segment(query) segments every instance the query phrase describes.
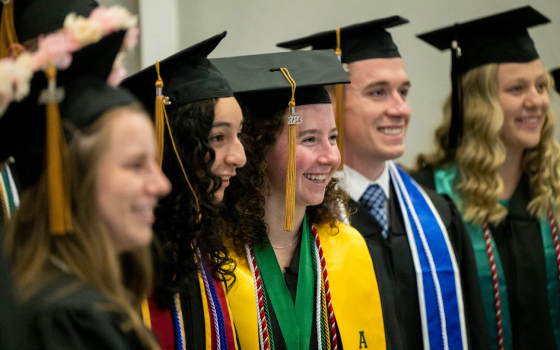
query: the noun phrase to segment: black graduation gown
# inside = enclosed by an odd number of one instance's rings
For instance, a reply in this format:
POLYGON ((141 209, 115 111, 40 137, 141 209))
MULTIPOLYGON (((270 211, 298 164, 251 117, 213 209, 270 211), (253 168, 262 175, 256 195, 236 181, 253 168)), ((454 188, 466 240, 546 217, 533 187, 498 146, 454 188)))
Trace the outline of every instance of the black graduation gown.
MULTIPOLYGON (((508 293, 513 345, 515 350, 536 349, 542 350, 557 349, 555 342, 549 309, 546 278, 546 265, 542 238, 539 221, 528 213, 527 206, 531 199, 528 175, 524 174, 510 200, 508 214, 505 219, 496 227, 490 227, 496 245, 498 250, 504 271, 508 293)), ((420 171, 416 177, 435 188, 433 169, 427 168, 420 171)))
POLYGON ((185 335, 186 349, 202 350, 206 348, 205 339, 205 331, 204 314, 200 286, 197 279, 191 283, 188 284, 188 292, 180 294, 181 305, 185 335))
MULTIPOLYGON (((7 262, 2 253, 0 253, 0 349, 5 350, 3 349, 9 350, 18 348, 23 349, 27 348, 21 343, 25 339, 22 337, 24 328, 26 325, 25 313, 19 312, 14 299, 11 277, 11 272, 7 262)), ((0 252, 3 252, 1 245, 1 239, 0 242, 0 252)))
POLYGON ((26 349, 76 349, 104 349, 108 350, 135 349, 146 349, 141 343, 134 331, 122 331, 121 326, 122 321, 127 319, 122 313, 98 311, 99 305, 107 305, 109 301, 104 295, 97 290, 84 285, 73 276, 61 272, 53 267, 49 273, 53 273, 54 279, 23 305, 23 310, 29 317, 30 325, 26 330, 27 339, 31 341, 26 349))
MULTIPOLYGON (((378 284, 381 301, 387 345, 388 350, 405 349, 423 349, 422 329, 416 277, 412 255, 396 193, 391 183, 391 193, 388 205, 389 217, 388 239, 383 238, 382 227, 366 208, 352 200, 350 202, 351 210, 351 225, 361 233, 365 240, 372 258, 378 284)), ((426 190, 447 229, 460 271, 465 310, 465 315, 469 349, 488 349, 489 345, 486 328, 486 324, 472 244, 462 222, 460 215, 450 199, 436 194, 434 191, 426 190)))
MULTIPOLYGON (((183 323, 185 331, 185 335, 186 349, 201 350, 206 350, 204 312, 199 281, 195 279, 193 282, 188 284, 188 292, 180 294, 181 305, 181 309, 183 317, 183 323)), ((237 338, 237 346, 239 350, 241 350, 238 337, 237 338)), ((229 312, 226 310, 221 310, 224 312, 229 312)))
MULTIPOLYGON (((284 279, 294 305, 296 300, 298 278, 300 255, 301 239, 290 262, 290 266, 285 268, 286 272, 284 279)), ((271 326, 273 334, 273 338, 275 349, 286 349, 286 345, 275 313, 265 286, 265 290, 267 301, 267 305, 269 312, 271 322, 271 326)), ((313 319, 311 333, 310 350, 318 350, 317 334, 316 311, 315 303, 314 302, 313 315, 313 319)), ((342 350, 343 348, 343 344, 338 327, 336 327, 338 339, 338 348, 342 350)), ((315 287, 313 292, 316 293, 315 287)))

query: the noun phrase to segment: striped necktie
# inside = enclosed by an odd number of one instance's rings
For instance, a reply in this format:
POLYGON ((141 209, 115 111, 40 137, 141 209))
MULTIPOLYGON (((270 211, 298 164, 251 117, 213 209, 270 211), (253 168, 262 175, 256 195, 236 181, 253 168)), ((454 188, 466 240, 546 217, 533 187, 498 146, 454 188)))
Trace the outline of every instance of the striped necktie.
POLYGON ((383 237, 387 238, 388 230, 388 224, 386 212, 385 207, 385 202, 386 200, 385 195, 381 187, 377 184, 371 184, 367 189, 362 196, 359 201, 360 204, 364 205, 379 223, 382 227, 382 233, 383 237))

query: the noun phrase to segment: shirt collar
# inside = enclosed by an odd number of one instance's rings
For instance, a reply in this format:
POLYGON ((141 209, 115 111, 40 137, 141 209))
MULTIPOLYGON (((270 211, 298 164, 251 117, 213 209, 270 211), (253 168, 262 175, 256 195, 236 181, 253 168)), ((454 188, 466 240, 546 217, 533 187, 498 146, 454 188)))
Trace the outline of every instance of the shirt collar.
POLYGON ((377 179, 373 181, 367 178, 366 177, 350 167, 344 163, 344 185, 350 196, 354 201, 358 202, 362 196, 369 186, 369 185, 378 184, 381 188, 385 194, 385 199, 389 200, 389 193, 390 195, 389 186, 390 179, 389 174, 389 167, 386 162, 382 173, 377 179))
POLYGON ((344 179, 342 182, 346 191, 350 194, 350 196, 354 201, 358 202, 369 186, 373 184, 378 184, 383 191, 387 200, 390 198, 390 182, 389 167, 387 162, 382 173, 375 181, 370 180, 357 171, 345 164, 344 167, 344 179))

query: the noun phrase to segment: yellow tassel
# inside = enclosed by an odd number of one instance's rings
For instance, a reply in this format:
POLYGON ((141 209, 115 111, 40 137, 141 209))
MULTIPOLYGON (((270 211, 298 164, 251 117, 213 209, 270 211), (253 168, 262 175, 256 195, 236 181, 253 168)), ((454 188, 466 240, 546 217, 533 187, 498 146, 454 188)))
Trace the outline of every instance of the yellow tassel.
MULTIPOLYGON (((335 97, 336 101, 335 116, 335 120, 338 131, 337 145, 339 149, 341 157, 341 162, 338 170, 341 171, 343 170, 344 162, 344 88, 342 84, 338 84, 335 88, 335 97)), ((342 52, 340 46, 341 41, 340 32, 340 28, 336 28, 336 33, 337 47, 335 53, 341 62, 342 52)))
POLYGON ((344 87, 341 83, 335 86, 336 107, 335 110, 335 120, 338 132, 337 143, 340 152, 341 158, 341 162, 338 170, 341 171, 343 170, 344 162, 344 87))
POLYGON ((15 44, 18 44, 18 40, 16 34, 14 22, 14 1, 16 0, 12 0, 8 3, 3 5, 1 21, 0 26, 0 58, 5 58, 8 53, 8 49, 15 44))
MULTIPOLYGON (((62 235, 73 231, 70 202, 69 161, 69 155, 61 128, 61 121, 58 102, 54 95, 47 101, 46 108, 47 175, 49 192, 49 218, 51 234, 56 235, 62 235)), ((46 77, 50 84, 53 84, 56 78, 56 68, 51 65, 46 72, 46 77)), ((49 88, 51 93, 55 95, 55 89, 49 88)))
POLYGON ((161 169, 163 157, 164 143, 164 122, 165 106, 164 97, 162 91, 163 86, 163 82, 160 75, 159 62, 160 61, 156 61, 155 65, 158 77, 158 79, 155 85, 156 89, 155 112, 155 122, 156 142, 158 149, 158 154, 157 161, 161 169))
POLYGON ((189 180, 175 144, 166 111, 165 105, 169 103, 167 97, 163 95, 163 81, 160 75, 159 61, 156 61, 155 65, 158 77, 155 85, 156 89, 155 114, 155 120, 156 142, 158 146, 158 162, 161 169, 163 159, 164 137, 165 126, 167 126, 168 131, 173 148, 187 183, 194 197, 196 210, 198 214, 197 218, 197 222, 201 221, 202 216, 200 212, 200 208, 198 198, 189 180))
POLYGON ((296 83, 291 77, 287 68, 280 68, 280 69, 290 84, 292 89, 292 97, 289 103, 290 114, 288 122, 288 158, 286 182, 285 207, 284 222, 283 229, 285 232, 289 232, 293 231, 294 223, 295 201, 296 156, 296 122, 297 124, 295 113, 295 95, 296 83))
POLYGON ((288 161, 286 183, 285 206, 284 226, 283 228, 285 232, 289 232, 293 231, 295 206, 295 188, 296 166, 296 125, 291 123, 288 127, 288 161))

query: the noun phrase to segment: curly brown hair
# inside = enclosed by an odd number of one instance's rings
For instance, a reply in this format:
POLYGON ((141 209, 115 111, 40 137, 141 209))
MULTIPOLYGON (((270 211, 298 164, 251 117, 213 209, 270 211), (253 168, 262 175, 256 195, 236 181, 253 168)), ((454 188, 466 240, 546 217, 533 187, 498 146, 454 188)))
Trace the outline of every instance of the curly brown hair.
POLYGON ((215 279, 233 283, 234 277, 232 267, 234 263, 222 241, 220 210, 222 204, 214 201, 214 194, 221 184, 221 178, 212 173, 211 169, 216 154, 207 141, 214 121, 214 109, 218 99, 212 98, 194 102, 178 108, 169 113, 169 120, 175 143, 193 190, 197 196, 201 216, 199 221, 194 196, 183 174, 167 131, 163 156, 163 170, 173 185, 171 193, 161 201, 156 211, 154 255, 154 299, 162 306, 168 308, 172 306, 175 293, 187 291, 189 283, 198 283, 198 270, 195 241, 203 256, 207 256, 206 262, 215 279))
MULTIPOLYGON (((251 115, 247 108, 242 106, 243 114, 245 119, 242 137, 247 159, 246 165, 238 170, 237 176, 233 177, 229 187, 225 190, 224 203, 227 211, 224 232, 227 238, 232 240, 232 246, 238 254, 244 254, 245 245, 252 247, 268 243, 267 226, 264 220, 265 210, 265 198, 268 188, 265 178, 266 166, 266 156, 286 124, 285 119, 286 109, 279 110, 270 117, 266 117, 259 115, 251 115)), ((341 221, 343 211, 349 212, 348 202, 349 194, 338 186, 339 179, 333 177, 327 185, 323 202, 314 206, 308 206, 306 212, 309 221, 317 225, 329 224, 334 234, 338 233, 337 221, 341 221)))

